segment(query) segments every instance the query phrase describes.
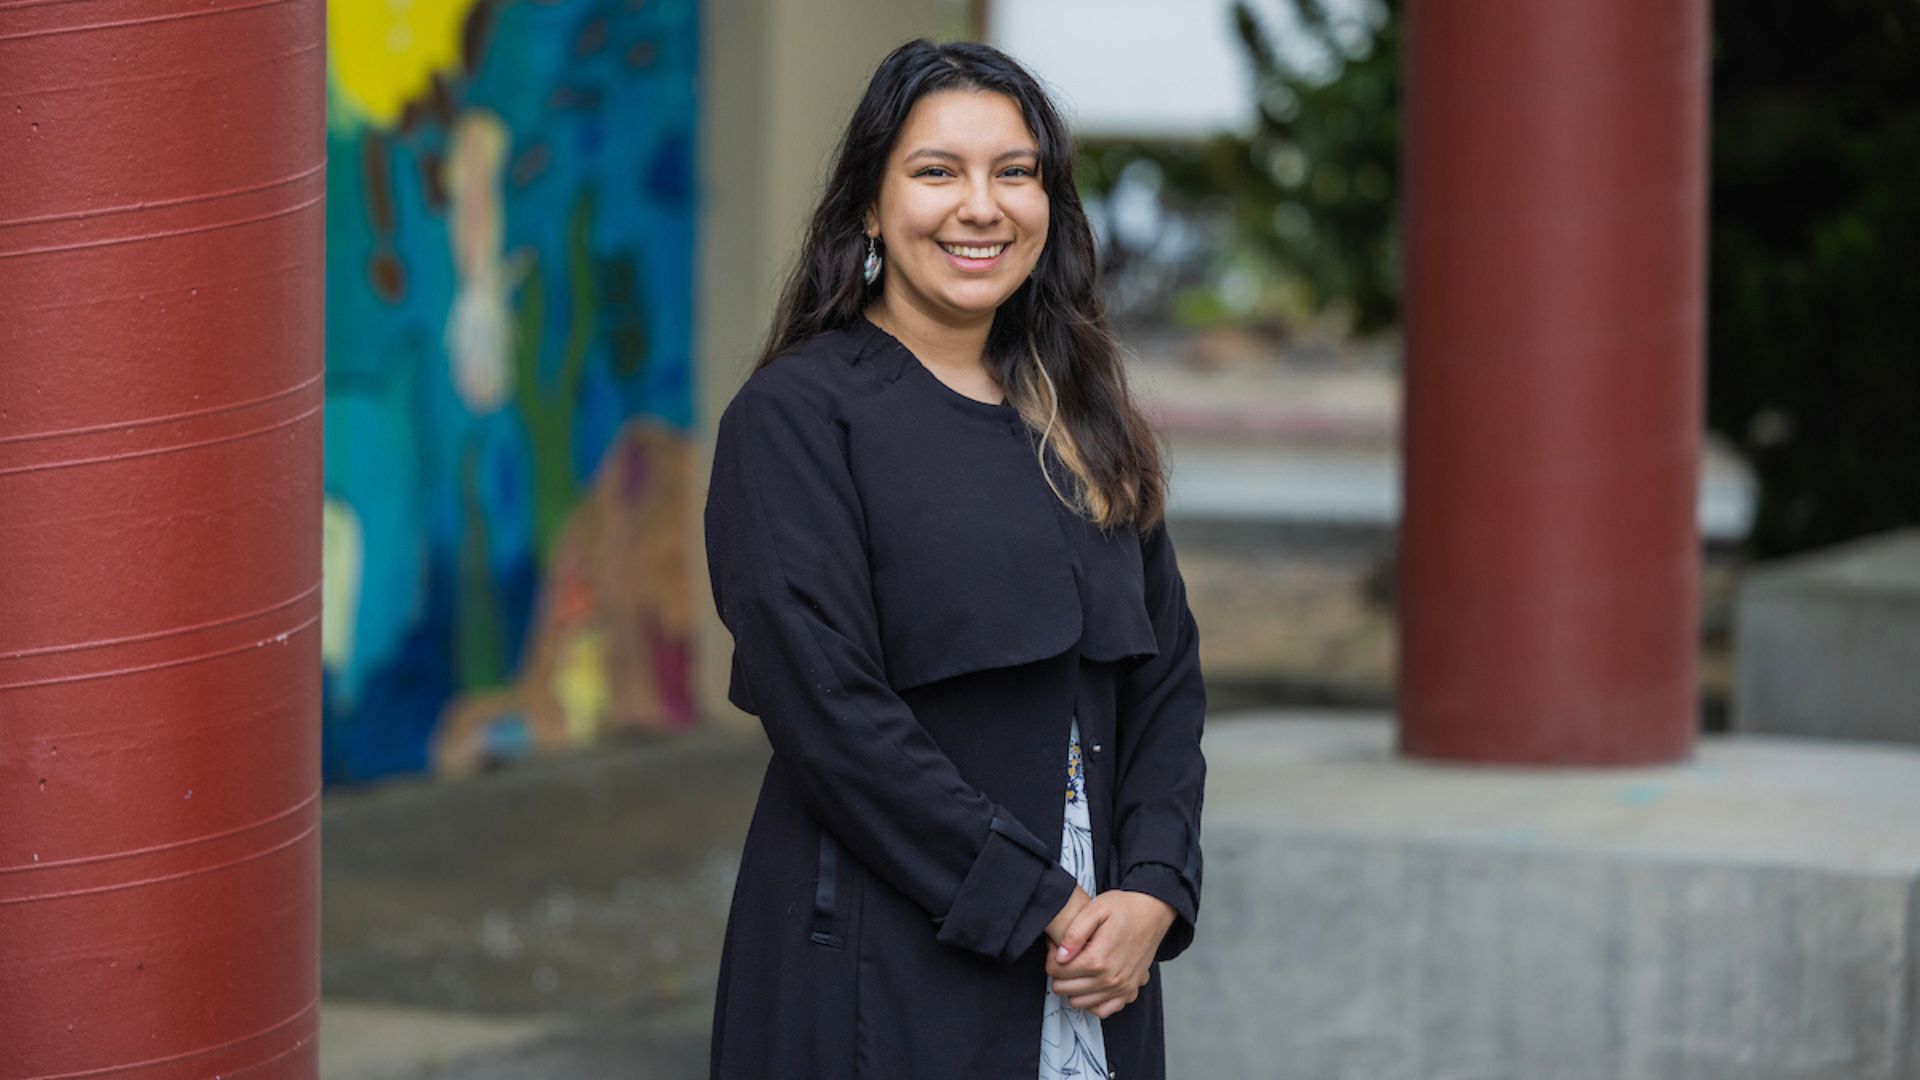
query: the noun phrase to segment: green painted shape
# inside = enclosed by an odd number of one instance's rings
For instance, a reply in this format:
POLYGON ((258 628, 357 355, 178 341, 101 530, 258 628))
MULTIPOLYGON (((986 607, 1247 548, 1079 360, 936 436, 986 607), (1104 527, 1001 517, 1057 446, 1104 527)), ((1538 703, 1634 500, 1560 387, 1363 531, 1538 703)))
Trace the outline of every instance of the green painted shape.
POLYGON ((568 221, 566 264, 571 302, 567 332, 557 372, 550 386, 540 376, 540 347, 546 320, 546 293, 542 269, 536 262, 523 289, 514 352, 517 388, 515 400, 529 438, 533 460, 533 504, 535 548, 540 566, 547 567, 558 532, 577 499, 580 488, 572 463, 573 421, 586 362, 596 332, 598 297, 589 240, 594 198, 589 189, 576 200, 568 221))
POLYGON ((491 572, 487 517, 478 493, 478 450, 471 442, 463 453, 460 478, 463 526, 458 555, 454 655, 456 684, 463 693, 506 685, 511 675, 504 610, 491 572))

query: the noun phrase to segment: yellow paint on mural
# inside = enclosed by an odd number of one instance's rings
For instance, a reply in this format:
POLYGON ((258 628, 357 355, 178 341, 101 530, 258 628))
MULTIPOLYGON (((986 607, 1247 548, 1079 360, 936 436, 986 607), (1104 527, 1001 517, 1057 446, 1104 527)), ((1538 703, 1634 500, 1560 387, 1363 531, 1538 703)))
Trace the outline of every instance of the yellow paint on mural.
POLYGON ((322 559, 323 563, 321 645, 323 665, 337 673, 345 670, 352 656, 355 624, 359 603, 363 563, 363 536, 360 521, 352 507, 333 498, 326 498, 323 503, 322 559))
POLYGON ((572 745, 583 745, 594 741, 602 727, 611 703, 611 690, 606 669, 606 644, 601 634, 591 628, 583 628, 572 635, 563 645, 553 678, 553 691, 560 704, 565 718, 569 741, 572 745))
POLYGON ((328 0, 329 63, 337 101, 367 121, 386 128, 396 124, 407 102, 421 96, 429 87, 434 71, 454 71, 461 61, 462 30, 475 0, 328 0))

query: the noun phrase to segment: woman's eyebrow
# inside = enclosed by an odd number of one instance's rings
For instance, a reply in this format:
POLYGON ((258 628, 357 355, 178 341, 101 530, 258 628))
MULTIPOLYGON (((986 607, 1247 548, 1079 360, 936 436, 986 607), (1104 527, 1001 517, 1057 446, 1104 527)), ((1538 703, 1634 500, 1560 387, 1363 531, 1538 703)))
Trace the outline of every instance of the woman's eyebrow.
MULTIPOLYGON (((908 163, 920 158, 938 158, 956 161, 961 160, 961 156, 945 149, 930 147, 922 147, 908 154, 904 160, 908 163)), ((993 159, 997 162, 1022 157, 1038 159, 1038 151, 1032 148, 1014 148, 1003 151, 993 159)))

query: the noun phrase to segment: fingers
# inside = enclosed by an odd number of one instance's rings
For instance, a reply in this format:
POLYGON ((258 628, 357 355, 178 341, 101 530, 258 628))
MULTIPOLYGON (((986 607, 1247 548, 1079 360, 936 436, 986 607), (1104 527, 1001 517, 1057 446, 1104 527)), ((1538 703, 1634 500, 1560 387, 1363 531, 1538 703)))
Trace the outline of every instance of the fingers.
MULTIPOLYGON (((1053 945, 1060 946, 1066 929, 1091 900, 1084 890, 1076 886, 1073 893, 1061 910, 1049 923, 1045 932, 1053 945)), ((1074 953, 1071 949, 1062 955, 1057 948, 1048 950, 1049 958, 1060 954, 1062 959, 1070 959, 1074 953)))
MULTIPOLYGON (((1098 969, 1065 976, 1055 976, 1048 981, 1052 993, 1096 1001, 1108 995, 1117 994, 1137 993, 1146 981, 1137 974, 1119 970, 1098 969)), ((1086 1008, 1076 1002, 1075 1007, 1086 1008)))
POLYGON ((1064 962, 1079 954, 1098 928, 1108 919, 1109 906, 1090 902, 1074 917, 1061 937, 1061 944, 1053 953, 1053 959, 1064 962))
POLYGON ((1142 988, 1150 982, 1152 943, 1140 939, 1123 906, 1107 898, 1114 893, 1097 896, 1073 916, 1059 939, 1059 947, 1048 952, 1045 965, 1052 992, 1065 998, 1069 1005, 1105 1019, 1137 1000, 1142 988))
POLYGON ((1091 1011, 1110 999, 1122 1005, 1134 1001, 1150 979, 1150 972, 1145 970, 1126 970, 1097 967, 1090 970, 1076 971, 1070 975, 1055 975, 1049 981, 1050 992, 1067 998, 1069 1004, 1076 1008, 1091 1011))
POLYGON ((1139 995, 1138 990, 1119 993, 1103 994, 1085 994, 1068 998, 1068 1004, 1076 1008, 1093 1014, 1103 1019, 1110 1017, 1135 1001, 1139 995))
POLYGON ((1122 988, 1103 976, 1085 975, 1071 978, 1054 978, 1050 984, 1051 991, 1056 994, 1085 997, 1091 995, 1097 998, 1117 991, 1122 988))

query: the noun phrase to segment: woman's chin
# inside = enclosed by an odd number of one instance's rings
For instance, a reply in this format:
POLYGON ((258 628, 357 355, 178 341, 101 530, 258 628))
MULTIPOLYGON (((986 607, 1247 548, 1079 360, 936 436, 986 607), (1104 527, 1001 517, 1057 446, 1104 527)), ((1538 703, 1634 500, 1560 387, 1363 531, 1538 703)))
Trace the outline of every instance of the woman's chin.
POLYGON ((1002 288, 980 288, 987 283, 971 283, 974 287, 947 291, 943 297, 946 307, 957 317, 970 320, 991 316, 1012 294, 1014 290, 1002 288))

